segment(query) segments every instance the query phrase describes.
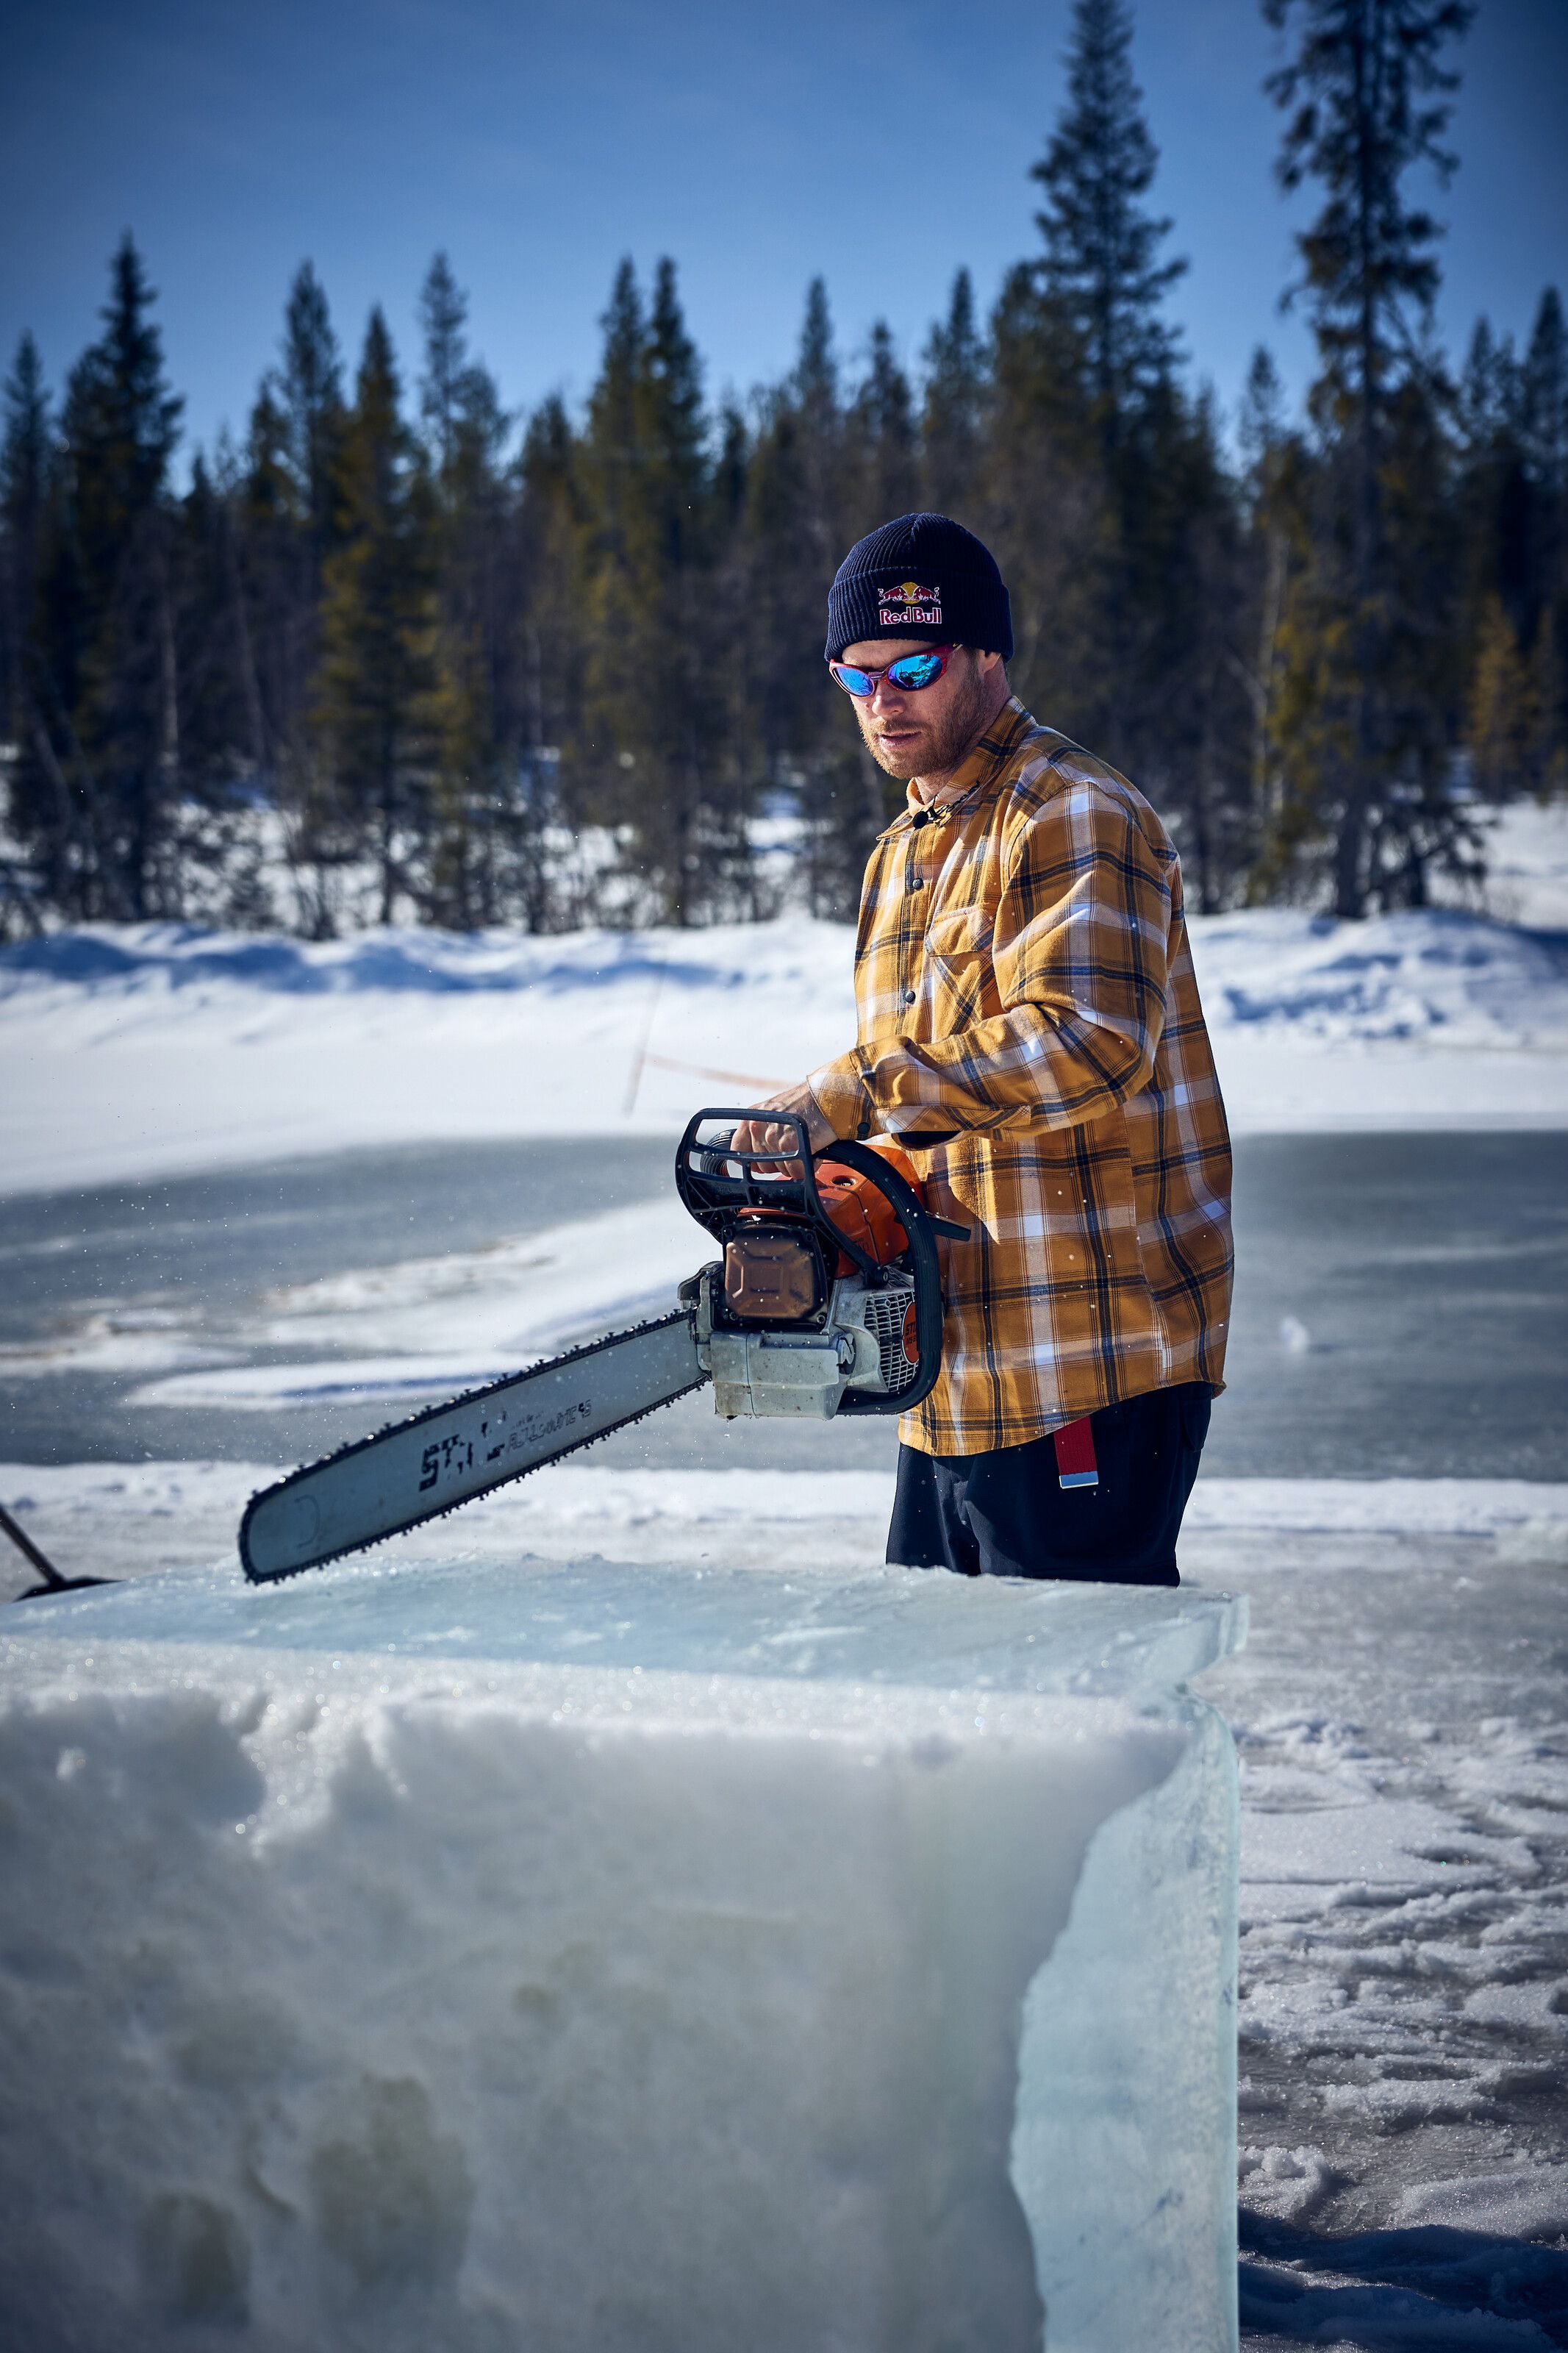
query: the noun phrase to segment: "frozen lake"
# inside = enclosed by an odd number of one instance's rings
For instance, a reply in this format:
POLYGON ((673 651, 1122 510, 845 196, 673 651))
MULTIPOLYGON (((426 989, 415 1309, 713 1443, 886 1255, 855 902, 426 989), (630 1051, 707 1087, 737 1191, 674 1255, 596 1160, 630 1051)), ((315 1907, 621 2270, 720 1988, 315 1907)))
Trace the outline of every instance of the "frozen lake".
MULTIPOLYGON (((416 1145, 81 1192, 0 1199, 0 1457, 30 1461, 208 1458, 291 1462, 358 1433, 386 1412, 343 1398, 231 1409, 204 1366, 237 1369, 356 1356, 348 1317, 313 1320, 310 1350, 289 1345, 265 1294, 320 1293, 345 1272, 462 1261, 472 1289, 499 1244, 526 1268, 529 1240, 581 1220, 630 1220, 604 1230, 624 1254, 644 1203, 673 1267, 700 1262, 704 1238, 669 1212, 671 1145, 661 1138, 416 1145)), ((1238 1287, 1228 1392, 1215 1414, 1205 1468, 1221 1475, 1559 1477, 1568 1456, 1568 1134, 1517 1133, 1244 1137, 1237 1145, 1238 1287)), ((609 1465, 851 1467, 890 1461, 892 1426, 858 1423, 809 1433, 774 1425, 721 1427, 699 1396, 597 1451, 609 1465)), ((575 1244, 584 1297, 593 1299, 596 1243, 584 1233, 575 1244)), ((453 1309, 426 1272, 426 1321, 437 1330, 453 1309)))

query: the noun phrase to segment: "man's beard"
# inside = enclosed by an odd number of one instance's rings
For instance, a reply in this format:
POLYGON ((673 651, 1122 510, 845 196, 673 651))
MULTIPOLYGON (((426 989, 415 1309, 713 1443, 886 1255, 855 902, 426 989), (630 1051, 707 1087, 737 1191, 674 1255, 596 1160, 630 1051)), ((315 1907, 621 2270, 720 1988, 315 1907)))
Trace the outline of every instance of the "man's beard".
POLYGON ((939 723, 925 727, 916 713, 913 723, 923 726, 919 747, 885 753, 866 712, 858 712, 868 748, 885 772, 900 779, 942 774, 958 765, 984 730, 987 697, 984 675, 972 660, 966 664, 963 685, 939 723))

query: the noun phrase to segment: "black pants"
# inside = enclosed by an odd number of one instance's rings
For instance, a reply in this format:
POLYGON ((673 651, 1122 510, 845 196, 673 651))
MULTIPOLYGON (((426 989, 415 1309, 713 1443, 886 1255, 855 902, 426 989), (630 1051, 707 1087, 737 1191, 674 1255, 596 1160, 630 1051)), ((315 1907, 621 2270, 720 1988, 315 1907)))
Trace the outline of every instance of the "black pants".
POLYGON ((1174 1546, 1208 1429, 1212 1394, 1205 1383, 1152 1390, 1091 1416, 1099 1478, 1093 1487, 1063 1489, 1059 1479, 1053 1436, 969 1455, 937 1457, 901 1446, 887 1559, 904 1566, 945 1567, 960 1573, 1174 1587, 1179 1583, 1174 1546))

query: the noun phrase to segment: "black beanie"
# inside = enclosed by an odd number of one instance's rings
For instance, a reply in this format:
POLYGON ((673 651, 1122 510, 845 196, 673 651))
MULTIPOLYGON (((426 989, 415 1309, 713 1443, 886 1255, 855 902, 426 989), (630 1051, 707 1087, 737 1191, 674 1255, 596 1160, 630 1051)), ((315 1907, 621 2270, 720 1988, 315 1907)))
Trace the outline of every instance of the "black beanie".
POLYGON ((858 542, 842 562, 829 593, 826 659, 838 660, 848 645, 881 638, 884 633, 997 652, 1010 659, 1014 650, 1009 596, 994 559, 978 538, 951 519, 932 512, 913 512, 891 521, 858 542))

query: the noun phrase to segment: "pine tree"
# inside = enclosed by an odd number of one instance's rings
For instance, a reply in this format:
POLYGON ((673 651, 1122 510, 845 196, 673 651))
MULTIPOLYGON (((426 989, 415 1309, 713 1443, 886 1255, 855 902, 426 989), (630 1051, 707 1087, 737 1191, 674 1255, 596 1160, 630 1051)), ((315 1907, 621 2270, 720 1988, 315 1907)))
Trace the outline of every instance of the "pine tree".
POLYGON ((172 893, 188 915, 241 928, 269 927, 278 913, 262 878, 255 793, 263 783, 265 736, 239 565, 240 467, 226 436, 220 435, 211 460, 199 449, 193 458, 189 486, 174 505, 169 535, 169 572, 174 614, 174 666, 178 683, 182 791, 168 858, 176 876, 172 893))
POLYGON ((628 552, 638 468, 639 395, 646 333, 642 296, 632 260, 626 256, 618 266, 608 305, 600 321, 605 341, 600 374, 590 396, 584 443, 584 475, 592 498, 594 569, 606 566, 609 589, 615 588, 616 567, 628 552))
POLYGON ((577 813, 565 803, 560 790, 562 751, 582 741, 583 671, 586 649, 584 546, 588 522, 578 446, 562 400, 552 395, 529 420, 519 466, 521 492, 517 518, 519 591, 511 654, 519 682, 520 783, 523 822, 520 841, 516 898, 524 923, 533 933, 593 918, 589 896, 555 874, 549 849, 577 813))
POLYGON ((868 372, 854 402, 849 418, 857 478, 856 535, 913 510, 918 495, 917 448, 912 401, 909 382, 897 359, 890 332, 884 320, 873 324, 869 343, 868 372))
POLYGON ((438 251, 432 261, 419 296, 419 312, 424 339, 425 368, 420 387, 420 406, 433 462, 439 473, 451 462, 468 369, 466 327, 468 299, 458 287, 446 252, 438 251))
POLYGON ((50 403, 37 345, 30 333, 22 334, 12 371, 3 388, 4 425, 0 441, 0 732, 14 741, 25 724, 20 705, 24 644, 32 617, 52 448, 50 403))
POLYGON ((105 802, 114 896, 132 916, 178 912, 178 892, 163 867, 163 851, 180 788, 179 712, 163 498, 183 404, 166 386, 160 336, 149 315, 154 296, 129 235, 114 257, 104 335, 72 373, 65 417, 75 553, 85 590, 84 690, 74 731, 105 802))
POLYGON ((921 436, 924 500, 930 508, 963 521, 977 499, 986 382, 984 346, 976 326, 972 280, 968 269, 960 269, 954 277, 946 321, 932 325, 924 355, 924 391, 921 436))
POLYGON ((1473 332, 1455 406, 1458 430, 1454 452, 1463 672, 1477 681, 1466 717, 1466 740, 1490 792, 1551 790, 1568 766, 1568 716, 1563 700, 1563 647, 1568 638, 1568 593, 1564 540, 1568 519, 1568 409, 1563 314, 1554 289, 1543 293, 1525 353, 1521 358, 1509 337, 1496 338, 1484 316, 1473 332), (1498 611, 1506 618, 1511 649, 1522 669, 1510 673, 1523 702, 1506 721, 1498 700, 1503 664, 1498 611), (1513 746, 1508 755, 1478 747, 1505 741, 1513 746))
POLYGON ((1009 672, 1016 691, 1029 706, 1084 742, 1107 744, 1111 702, 1106 635, 1107 576, 1117 533, 1111 492, 1085 385, 1081 345, 1068 321, 1042 295, 1034 265, 1020 262, 1008 273, 991 320, 989 427, 981 466, 980 529, 1010 586, 1016 651, 1009 672))
POLYGON ((826 286, 817 278, 808 289, 795 363, 785 381, 764 396, 751 455, 742 533, 744 586, 736 600, 746 683, 733 722, 755 772, 803 820, 805 885, 812 912, 835 918, 854 915, 868 845, 890 814, 891 790, 863 748, 855 722, 822 659, 826 598, 833 575, 856 536, 887 517, 887 510, 864 515, 858 465, 860 441, 845 407, 826 286))
POLYGON ((1531 669, 1536 746, 1531 764, 1537 791, 1560 790, 1568 776, 1568 706, 1564 701, 1563 680, 1568 671, 1568 330, 1557 289, 1549 288, 1542 293, 1521 373, 1521 420, 1527 467, 1534 494, 1531 549, 1532 589, 1538 601, 1531 669))
POLYGON ((1246 575, 1240 513, 1208 400, 1189 398, 1176 379, 1177 341, 1163 306, 1185 263, 1159 258, 1172 223, 1146 208, 1158 159, 1131 64, 1131 18, 1121 0, 1075 0, 1063 111, 1034 177, 1045 191, 1042 259, 1011 274, 994 319, 988 496, 1015 592, 1016 683, 1027 700, 1130 774, 1161 807, 1182 848, 1198 903, 1215 907, 1234 893, 1249 852, 1254 807, 1244 664, 1246 575))
POLYGON ((590 512, 587 609, 591 632, 584 670, 584 733, 596 807, 620 824, 635 879, 678 924, 724 901, 746 865, 744 815, 725 776, 723 700, 708 650, 715 575, 711 466, 698 357, 686 329, 671 261, 658 264, 647 316, 630 263, 622 264, 605 320, 605 357, 590 405, 582 463, 590 512))
POLYGON ((337 480, 345 416, 341 354, 324 290, 309 260, 295 272, 287 299, 278 363, 262 378, 251 415, 242 479, 236 492, 236 566, 243 610, 236 617, 236 641, 250 674, 245 691, 247 732, 259 784, 272 794, 284 821, 286 845, 305 928, 320 934, 331 929, 330 872, 345 848, 334 823, 313 720, 321 659, 323 571, 338 536, 337 480))
POLYGON ((1543 483, 1557 496, 1568 489, 1568 332, 1559 292, 1551 286, 1541 296, 1522 370, 1523 421, 1532 463, 1543 483))
MULTIPOLYGON (((831 311, 825 281, 818 276, 808 287, 795 363, 782 393, 778 412, 793 452, 795 494, 788 527, 801 537, 777 551, 794 575, 793 592, 812 612, 806 638, 825 614, 827 586, 857 533, 852 522, 853 465, 831 311)), ((814 667, 808 674, 814 687, 824 684, 823 671, 814 667)), ((830 707, 823 698, 814 698, 819 710, 830 707)))
POLYGON ((444 254, 437 254, 426 277, 420 305, 425 329, 425 364, 420 391, 432 479, 437 609, 435 716, 437 742, 424 902, 433 919, 466 928, 501 921, 514 897, 519 860, 532 854, 524 842, 530 811, 519 788, 519 727, 513 695, 511 629, 516 600, 510 506, 500 461, 510 423, 489 373, 469 359, 465 327, 468 305, 444 254))
POLYGON ((317 739, 331 793, 331 811, 346 831, 346 846, 370 852, 378 871, 378 920, 391 922, 401 901, 412 894, 432 762, 433 604, 426 490, 416 447, 402 416, 400 385, 385 320, 377 307, 371 314, 356 382, 354 401, 343 425, 334 486, 339 537, 324 566, 321 661, 316 707, 317 739))
POLYGON ((300 265, 292 283, 286 310, 281 367, 276 380, 277 395, 285 422, 286 445, 302 522, 307 532, 313 588, 319 585, 320 569, 334 536, 334 505, 340 445, 345 422, 341 355, 325 293, 309 260, 300 265))
POLYGON ((1384 477, 1420 363, 1413 357, 1436 297, 1437 222, 1405 199, 1404 180, 1418 164, 1446 174, 1454 163, 1441 143, 1458 77, 1442 63, 1445 49, 1469 24, 1472 0, 1263 0, 1273 26, 1300 25, 1297 51, 1268 80, 1269 92, 1288 113, 1278 173, 1287 191, 1311 177, 1324 189, 1323 209, 1299 239, 1306 299, 1323 368, 1312 410, 1328 449, 1307 560, 1324 570, 1317 597, 1350 618, 1337 632, 1339 658, 1318 672, 1320 765, 1302 781, 1331 832, 1335 911, 1356 916, 1383 887, 1371 861, 1379 843, 1384 866, 1420 891, 1423 843, 1437 820, 1440 795, 1410 719, 1416 699, 1395 670, 1401 630, 1393 608, 1430 605, 1431 583, 1417 571, 1419 531, 1408 551, 1395 545, 1384 477))
POLYGON ((663 861, 670 913, 684 923, 697 908, 720 903, 747 864, 746 807, 726 786, 722 740, 723 699, 715 683, 707 645, 715 616, 713 598, 715 544, 709 426, 701 396, 701 366, 678 301, 674 263, 664 258, 657 266, 643 378, 646 501, 654 539, 650 576, 664 575, 654 599, 651 677, 656 740, 661 754, 663 796, 672 853, 663 861))
MULTIPOLYGON (((1460 547, 1458 586, 1458 624, 1461 670, 1471 687, 1465 717, 1465 739, 1474 752, 1475 681, 1483 668, 1495 678, 1499 646, 1497 615, 1505 617, 1510 643, 1528 642, 1537 607, 1530 548, 1536 531, 1535 502, 1525 448, 1519 365, 1510 337, 1496 338, 1484 316, 1476 322, 1453 404, 1453 501, 1460 547)), ((1485 762, 1496 790, 1497 764, 1485 762)), ((1495 710, 1485 732, 1495 733, 1495 710)))
POLYGON ((26 675, 32 725, 24 733, 13 800, 22 830, 44 865, 54 901, 72 914, 130 917, 178 912, 178 879, 166 856, 181 789, 178 684, 175 662, 166 483, 182 406, 164 381, 160 337, 149 315, 154 299, 134 244, 127 236, 114 255, 101 335, 72 369, 61 420, 59 465, 41 544, 38 589, 26 675))
MULTIPOLYGON (((3 389, 4 426, 0 440, 0 779, 6 786, 6 818, 11 830, 21 837, 27 829, 14 776, 20 744, 37 725, 26 678, 29 642, 35 627, 40 554, 53 451, 49 400, 37 346, 30 332, 22 334, 12 372, 3 389)), ((5 860, 0 860, 0 937, 4 937, 13 914, 31 928, 40 921, 36 894, 5 860)))
POLYGON ((282 795, 279 749, 300 731, 290 723, 304 714, 307 651, 314 638, 315 610, 307 592, 302 526, 294 496, 287 444, 287 423, 270 383, 264 379, 253 406, 237 492, 237 565, 254 686, 252 750, 259 779, 274 795, 282 795))
POLYGON ((47 477, 52 450, 51 406, 37 344, 26 332, 19 340, 12 373, 0 392, 5 421, 0 438, 0 529, 4 529, 5 600, 0 614, 5 628, 5 654, 14 661, 30 606, 47 492, 47 477))
POLYGON ((1156 254, 1173 224, 1141 208, 1157 169, 1158 153, 1142 116, 1142 97, 1131 65, 1131 17, 1122 0, 1075 0, 1068 57, 1067 101, 1046 154, 1031 174, 1046 191, 1046 205, 1036 216, 1047 249, 1037 275, 1047 299, 1071 328, 1082 352, 1087 383, 1107 443, 1116 442, 1122 418, 1169 373, 1175 355, 1175 336, 1159 315, 1163 297, 1187 266, 1184 260, 1159 261, 1156 254))
POLYGON ((1238 423, 1238 438, 1245 469, 1242 486, 1248 524, 1243 605, 1256 616, 1254 631, 1243 634, 1235 659, 1251 707, 1252 857, 1278 826, 1281 786, 1273 750, 1273 721, 1279 683, 1279 634, 1283 615, 1289 543, 1279 510, 1280 483, 1289 458, 1282 386, 1271 353, 1258 344, 1250 364, 1238 423))
POLYGON ((830 307, 825 280, 819 276, 810 281, 796 360, 788 389, 805 424, 809 437, 826 454, 835 450, 840 414, 840 388, 830 307))
POLYGON ((1468 742, 1477 786, 1489 798, 1503 801, 1527 785, 1533 748, 1529 672, 1512 625, 1499 596, 1491 595, 1484 613, 1468 714, 1468 742))
POLYGON ((1143 749, 1136 714, 1158 706, 1162 685, 1146 674, 1147 656, 1164 622, 1140 604, 1151 591, 1163 603, 1168 553, 1149 494, 1163 501, 1161 469, 1170 454, 1158 446, 1180 420, 1171 382, 1176 342, 1161 313, 1164 295, 1185 264, 1156 258, 1171 224, 1142 207, 1158 160, 1131 65, 1131 18, 1121 0, 1075 0, 1065 101, 1045 156, 1031 173, 1047 197, 1037 217, 1045 257, 1006 287, 994 327, 1009 408, 1025 395, 1024 440, 1039 442, 1044 478, 1065 474, 1053 552, 1025 556, 1026 596, 1039 569, 1039 609, 1066 623, 1049 666, 1057 709, 1115 763, 1136 771, 1143 749))

